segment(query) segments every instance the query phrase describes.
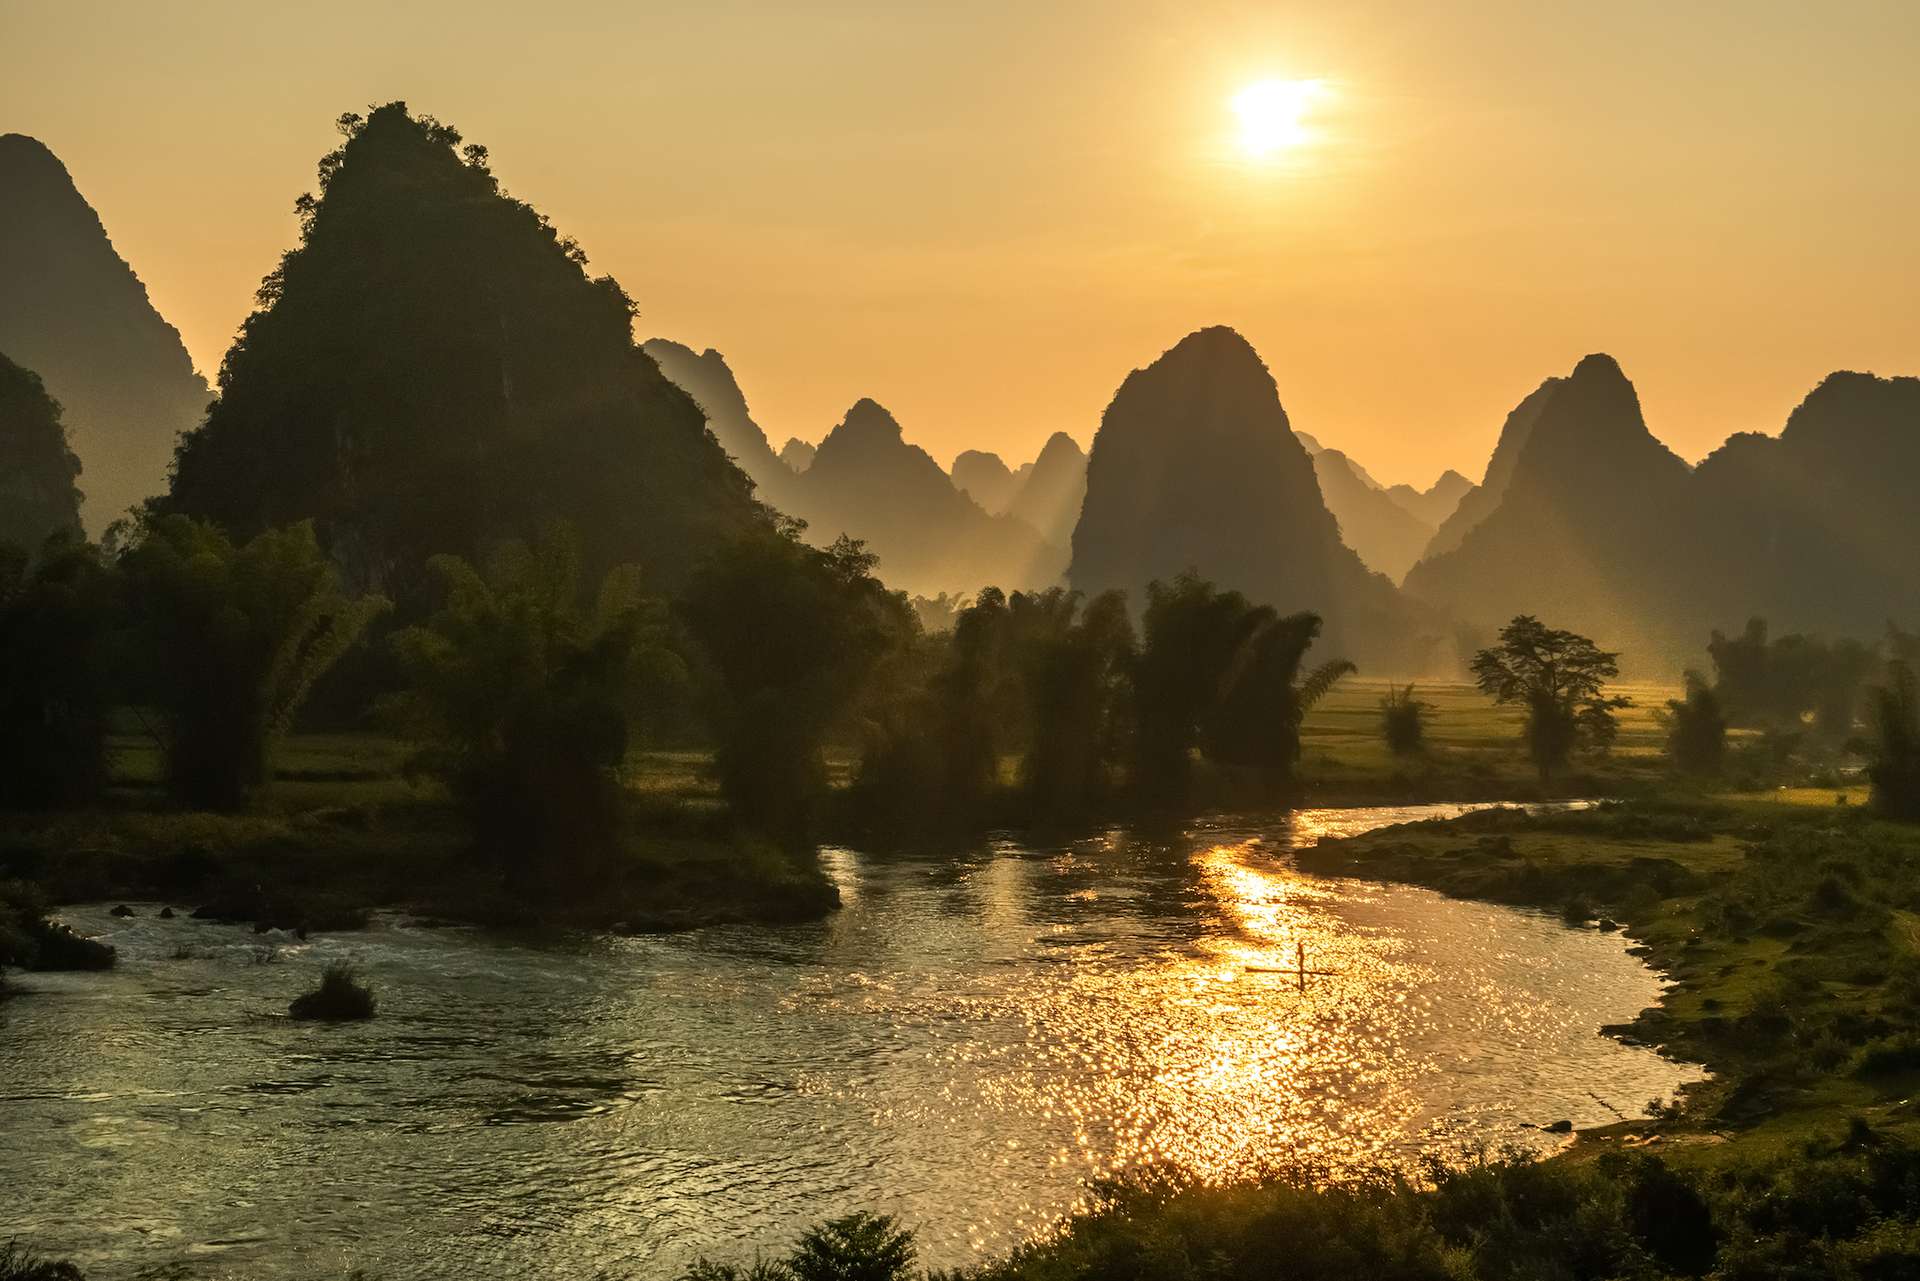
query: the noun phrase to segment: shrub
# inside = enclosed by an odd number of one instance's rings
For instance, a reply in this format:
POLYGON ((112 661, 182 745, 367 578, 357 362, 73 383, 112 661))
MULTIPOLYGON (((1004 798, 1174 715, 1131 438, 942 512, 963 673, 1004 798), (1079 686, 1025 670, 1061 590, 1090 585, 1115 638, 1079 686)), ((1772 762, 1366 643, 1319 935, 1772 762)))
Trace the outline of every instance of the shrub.
POLYGON ((353 968, 346 963, 336 962, 327 967, 317 988, 296 998, 289 1006, 289 1014, 294 1020, 345 1021, 373 1018, 376 1008, 376 999, 371 989, 357 980, 353 968))
POLYGON ((1402 689, 1390 688, 1380 701, 1383 736, 1390 750, 1397 755, 1409 755, 1417 753, 1424 747, 1426 725, 1425 720, 1429 705, 1413 697, 1414 686, 1410 683, 1402 689))

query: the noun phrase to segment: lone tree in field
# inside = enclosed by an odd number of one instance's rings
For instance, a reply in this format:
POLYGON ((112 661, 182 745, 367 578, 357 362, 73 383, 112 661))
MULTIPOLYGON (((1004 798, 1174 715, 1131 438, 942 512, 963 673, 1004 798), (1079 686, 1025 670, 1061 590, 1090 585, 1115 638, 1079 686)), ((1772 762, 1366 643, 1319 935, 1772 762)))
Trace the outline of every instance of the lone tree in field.
POLYGON ((1601 650, 1590 639, 1569 631, 1550 629, 1531 616, 1520 615, 1501 630, 1499 646, 1479 651, 1470 665, 1479 688, 1501 704, 1517 704, 1527 709, 1523 736, 1543 783, 1550 783, 1554 771, 1565 764, 1577 746, 1604 752, 1618 734, 1613 710, 1631 705, 1629 698, 1605 695, 1604 684, 1618 675, 1618 654, 1601 650))

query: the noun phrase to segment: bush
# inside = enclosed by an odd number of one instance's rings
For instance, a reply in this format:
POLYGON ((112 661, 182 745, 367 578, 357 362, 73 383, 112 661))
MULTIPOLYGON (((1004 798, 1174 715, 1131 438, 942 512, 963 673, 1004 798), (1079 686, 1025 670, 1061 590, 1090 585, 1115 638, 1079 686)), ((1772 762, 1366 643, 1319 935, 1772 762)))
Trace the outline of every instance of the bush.
POLYGON ((1390 688, 1380 701, 1383 735, 1390 750, 1397 755, 1410 755, 1420 752, 1424 748, 1425 732, 1425 718, 1430 705, 1413 698, 1414 685, 1409 684, 1402 689, 1390 688))
POLYGON ((352 966, 337 961, 327 967, 317 988, 296 998, 289 1006, 289 1014, 294 1019, 324 1021, 347 1021, 373 1018, 376 1008, 376 999, 370 988, 357 981, 352 966))
POLYGON ((10 1240, 0 1248, 0 1281, 85 1281, 84 1274, 71 1262, 45 1259, 16 1240, 10 1240))
POLYGON ((893 1218, 861 1212, 827 1222, 804 1231, 786 1257, 774 1260, 757 1259, 747 1267, 701 1259, 682 1272, 679 1281, 906 1281, 916 1257, 913 1233, 900 1229, 893 1218))

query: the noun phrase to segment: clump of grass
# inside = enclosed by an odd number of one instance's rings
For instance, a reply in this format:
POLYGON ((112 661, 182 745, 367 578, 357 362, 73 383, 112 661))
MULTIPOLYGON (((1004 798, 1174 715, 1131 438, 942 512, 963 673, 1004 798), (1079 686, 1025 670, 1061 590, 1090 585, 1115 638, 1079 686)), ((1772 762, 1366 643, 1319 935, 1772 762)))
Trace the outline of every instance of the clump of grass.
POLYGON ((10 1240, 0 1247, 0 1281, 84 1281, 84 1275, 72 1262, 45 1259, 16 1240, 10 1240))
POLYGON ((289 1006, 290 1017, 303 1020, 344 1021, 366 1019, 375 1016, 376 1000, 371 989, 357 980, 352 966, 341 962, 328 965, 317 988, 296 998, 289 1006))

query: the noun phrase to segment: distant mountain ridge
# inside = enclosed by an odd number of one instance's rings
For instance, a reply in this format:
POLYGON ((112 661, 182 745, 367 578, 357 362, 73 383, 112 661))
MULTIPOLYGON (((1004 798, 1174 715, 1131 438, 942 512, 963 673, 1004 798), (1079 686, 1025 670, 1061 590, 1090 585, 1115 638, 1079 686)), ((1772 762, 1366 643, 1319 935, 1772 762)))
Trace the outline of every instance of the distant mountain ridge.
POLYGON ((1412 514, 1386 491, 1369 484, 1363 470, 1338 449, 1323 449, 1313 455, 1313 465, 1323 500, 1336 519, 1344 542, 1358 554, 1367 567, 1398 582, 1423 553, 1435 528, 1412 514))
POLYGON ((774 453, 768 436, 752 416, 735 375, 722 354, 710 347, 700 352, 674 340, 656 337, 641 344, 641 349, 656 362, 667 379, 689 394, 706 414, 709 429, 722 448, 756 485, 759 499, 780 510, 794 500, 793 478, 795 470, 774 453))
POLYGON ((929 596, 945 592, 968 593, 993 584, 1010 589, 1048 586, 1058 579, 1061 558, 1027 522, 1008 515, 991 515, 956 486, 950 476, 924 450, 905 441, 900 424, 876 401, 862 398, 819 444, 809 469, 798 478, 798 497, 790 513, 808 522, 808 539, 825 544, 844 533, 863 540, 879 558, 879 576, 890 586, 929 596))
POLYGON ((65 426, 86 474, 84 516, 95 535, 132 506, 164 491, 177 436, 199 423, 211 396, 175 329, 159 315, 139 277, 116 250, 98 214, 84 198, 64 165, 44 144, 22 134, 0 134, 0 351, 40 376, 49 394, 63 406, 65 426))

